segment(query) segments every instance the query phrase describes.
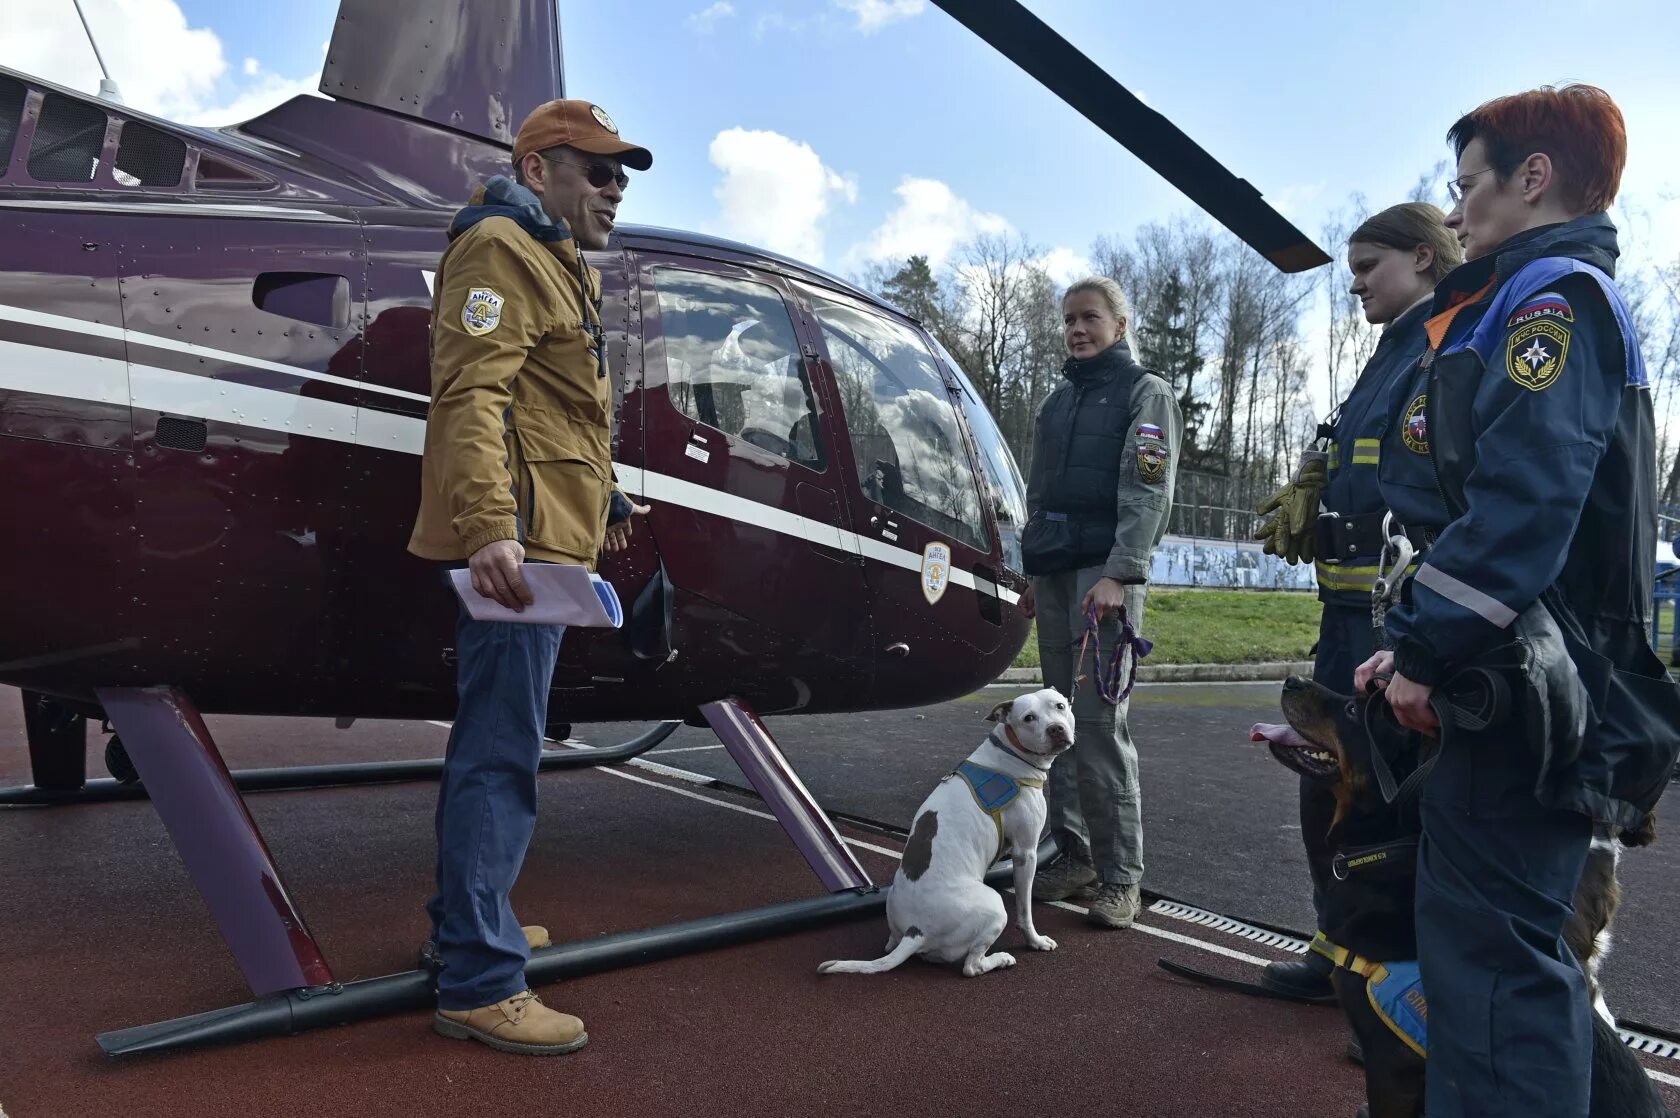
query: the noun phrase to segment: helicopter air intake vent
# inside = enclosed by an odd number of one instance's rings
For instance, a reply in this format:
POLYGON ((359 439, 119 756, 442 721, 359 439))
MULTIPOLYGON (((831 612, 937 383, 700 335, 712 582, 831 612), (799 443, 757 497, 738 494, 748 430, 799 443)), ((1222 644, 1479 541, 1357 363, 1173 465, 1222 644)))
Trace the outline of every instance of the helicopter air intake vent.
POLYGON ((175 187, 180 184, 187 154, 186 144, 178 138, 132 121, 123 123, 115 164, 114 176, 120 185, 146 187, 175 187))
POLYGON ((161 416, 157 424, 155 440, 158 445, 170 449, 201 454, 207 447, 207 425, 203 420, 182 418, 170 416, 161 416))
POLYGON ((51 92, 45 95, 28 157, 28 173, 36 182, 91 182, 95 177, 108 123, 107 113, 94 106, 51 92))
POLYGON ((23 84, 11 78, 0 75, 0 177, 4 177, 8 168, 14 143, 21 121, 28 90, 23 84))

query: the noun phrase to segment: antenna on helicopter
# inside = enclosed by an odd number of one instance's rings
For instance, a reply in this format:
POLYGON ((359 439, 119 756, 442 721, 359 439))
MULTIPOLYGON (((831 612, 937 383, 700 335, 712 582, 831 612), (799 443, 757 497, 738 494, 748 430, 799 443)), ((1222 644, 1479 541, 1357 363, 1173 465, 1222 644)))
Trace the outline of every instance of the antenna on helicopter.
POLYGON ((117 84, 110 77, 109 72, 81 6, 81 0, 72 0, 88 38, 103 75, 100 84, 98 97, 119 104, 124 102, 117 84))

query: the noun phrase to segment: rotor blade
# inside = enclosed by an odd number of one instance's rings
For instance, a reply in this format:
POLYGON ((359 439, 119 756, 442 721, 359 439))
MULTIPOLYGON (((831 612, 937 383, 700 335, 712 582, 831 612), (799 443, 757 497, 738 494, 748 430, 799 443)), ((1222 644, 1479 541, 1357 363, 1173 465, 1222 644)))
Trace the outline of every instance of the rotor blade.
POLYGON ((1301 272, 1330 262, 1329 256, 1268 204, 1252 184, 1235 176, 1161 114, 1147 106, 1017 0, 934 0, 935 4, 1037 80, 1146 163, 1219 222, 1285 272, 1301 272))

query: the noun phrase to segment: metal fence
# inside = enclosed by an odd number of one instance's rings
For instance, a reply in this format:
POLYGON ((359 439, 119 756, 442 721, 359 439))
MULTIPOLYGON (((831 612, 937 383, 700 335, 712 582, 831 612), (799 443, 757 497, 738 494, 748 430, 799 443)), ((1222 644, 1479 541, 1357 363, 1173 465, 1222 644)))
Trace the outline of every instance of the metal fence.
POLYGON ((1261 520, 1255 510, 1278 486, 1272 481, 1228 476, 1193 470, 1180 470, 1175 480, 1173 504, 1168 527, 1168 534, 1201 539, 1236 541, 1250 541, 1261 520))

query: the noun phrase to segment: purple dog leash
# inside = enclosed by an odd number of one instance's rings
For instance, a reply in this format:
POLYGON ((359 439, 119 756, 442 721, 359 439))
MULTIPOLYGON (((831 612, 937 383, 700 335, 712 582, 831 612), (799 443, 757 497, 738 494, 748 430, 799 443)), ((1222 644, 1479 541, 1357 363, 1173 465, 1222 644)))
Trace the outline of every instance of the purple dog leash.
POLYGON ((1076 688, 1087 680, 1088 674, 1081 674, 1088 651, 1095 651, 1093 672, 1100 696, 1107 705, 1117 706, 1128 698, 1134 689, 1139 659, 1150 654, 1154 644, 1141 636, 1133 626, 1124 606, 1119 607, 1121 630, 1119 639, 1106 666, 1103 661, 1100 633, 1100 619, 1094 603, 1086 610, 1086 629, 1081 641, 1079 658, 1076 664, 1076 688), (1132 649, 1131 665, 1123 691, 1120 686, 1120 678, 1125 665, 1125 650, 1132 649))

